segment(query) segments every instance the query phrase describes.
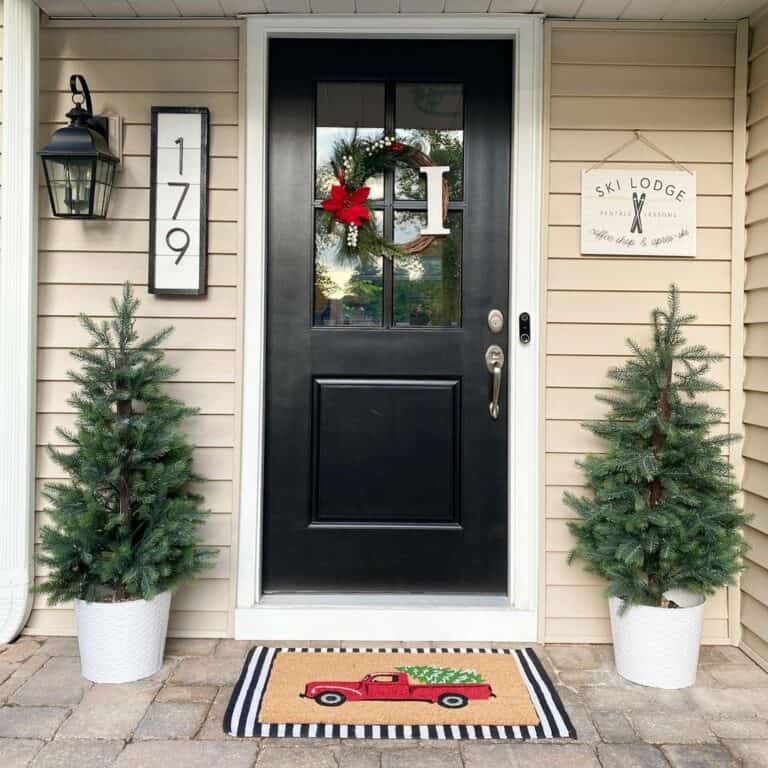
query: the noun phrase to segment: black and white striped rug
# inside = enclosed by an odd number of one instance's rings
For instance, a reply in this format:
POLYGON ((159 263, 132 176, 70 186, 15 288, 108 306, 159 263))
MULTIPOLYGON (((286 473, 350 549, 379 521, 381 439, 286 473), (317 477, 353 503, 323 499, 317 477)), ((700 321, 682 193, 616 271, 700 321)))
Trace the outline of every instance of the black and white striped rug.
MULTIPOLYGON (((479 740, 486 739, 516 740, 523 739, 577 738, 576 731, 556 690, 533 649, 449 648, 279 648, 257 646, 249 652, 227 708, 223 724, 224 732, 232 736, 245 737, 310 738, 479 740), (322 714, 330 707, 318 707, 318 722, 265 722, 261 718, 262 706, 276 660, 280 654, 404 654, 423 655, 422 664, 430 654, 512 654, 538 718, 538 725, 509 723, 505 725, 451 724, 371 724, 322 722, 322 714)), ((464 655, 467 665, 472 660, 464 655)))

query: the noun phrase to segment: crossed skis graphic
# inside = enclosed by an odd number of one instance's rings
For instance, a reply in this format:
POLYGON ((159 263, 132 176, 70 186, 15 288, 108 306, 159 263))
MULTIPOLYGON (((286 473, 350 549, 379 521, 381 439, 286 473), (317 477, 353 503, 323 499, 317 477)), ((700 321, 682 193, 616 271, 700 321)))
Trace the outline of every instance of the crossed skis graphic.
POLYGON ((636 192, 633 195, 634 219, 630 231, 632 233, 642 234, 642 228, 641 215, 646 199, 646 195, 644 192, 639 198, 636 192))

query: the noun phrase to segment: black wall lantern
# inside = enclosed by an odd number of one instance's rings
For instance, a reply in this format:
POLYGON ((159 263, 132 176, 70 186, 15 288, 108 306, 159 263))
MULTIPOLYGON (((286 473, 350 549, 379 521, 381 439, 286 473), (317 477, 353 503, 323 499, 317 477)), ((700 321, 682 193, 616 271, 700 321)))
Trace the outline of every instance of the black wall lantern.
POLYGON ((71 75, 70 86, 74 107, 66 114, 71 122, 69 126, 56 130, 47 145, 38 153, 41 157, 53 215, 59 217, 90 219, 106 218, 118 159, 113 155, 108 145, 108 119, 101 117, 94 117, 90 93, 85 79, 80 75, 71 75))

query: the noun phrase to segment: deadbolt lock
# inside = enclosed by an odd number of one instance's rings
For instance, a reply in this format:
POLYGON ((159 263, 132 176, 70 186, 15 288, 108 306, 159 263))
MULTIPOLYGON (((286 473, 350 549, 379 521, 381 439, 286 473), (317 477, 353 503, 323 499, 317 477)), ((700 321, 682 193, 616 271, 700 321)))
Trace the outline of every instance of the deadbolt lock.
POLYGON ((504 327, 504 316, 500 309, 492 309, 488 314, 487 323, 490 331, 495 334, 501 333, 504 327))

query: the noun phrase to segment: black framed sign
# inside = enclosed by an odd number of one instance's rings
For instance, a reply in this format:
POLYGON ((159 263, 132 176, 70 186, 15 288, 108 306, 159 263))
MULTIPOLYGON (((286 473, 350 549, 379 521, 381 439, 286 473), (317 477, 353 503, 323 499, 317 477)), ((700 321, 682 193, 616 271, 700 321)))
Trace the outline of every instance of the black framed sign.
POLYGON ((149 292, 156 294, 183 295, 204 295, 207 291, 207 260, 208 168, 209 109, 200 107, 151 107, 151 148, 149 260, 149 292))

